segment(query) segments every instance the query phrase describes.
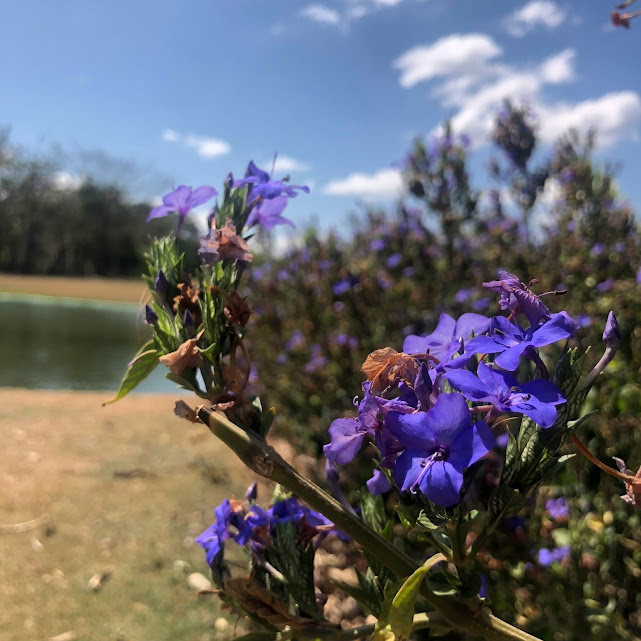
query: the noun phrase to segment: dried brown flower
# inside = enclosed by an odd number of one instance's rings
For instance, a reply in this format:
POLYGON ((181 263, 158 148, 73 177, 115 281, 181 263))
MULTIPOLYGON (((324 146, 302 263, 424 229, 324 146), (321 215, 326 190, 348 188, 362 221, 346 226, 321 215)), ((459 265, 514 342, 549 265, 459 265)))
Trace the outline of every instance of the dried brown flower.
POLYGON ((251 314, 251 311, 244 299, 240 296, 236 290, 232 290, 227 295, 226 302, 224 308, 224 313, 226 317, 231 323, 245 326, 247 323, 251 314))
POLYGON ((189 310, 194 320, 196 326, 200 325, 202 321, 202 317, 199 299, 200 290, 194 289, 191 285, 191 283, 179 283, 178 285, 179 295, 174 298, 174 311, 180 314, 181 319, 184 315, 185 311, 189 310))
POLYGON ((201 239, 201 248, 200 252, 206 262, 210 265, 225 259, 234 259, 249 262, 253 261, 253 255, 249 250, 247 242, 240 236, 236 234, 236 228, 230 220, 227 220, 224 227, 220 229, 211 229, 208 238, 201 239))
POLYGON ((373 352, 369 355, 361 368, 362 372, 372 384, 370 390, 372 394, 380 394, 390 389, 402 380, 412 387, 420 368, 418 361, 409 355, 387 347, 373 352))
POLYGON ((169 354, 160 357, 159 361, 168 367, 173 374, 180 375, 186 367, 199 367, 203 364, 203 359, 197 347, 197 337, 186 341, 175 351, 169 354))

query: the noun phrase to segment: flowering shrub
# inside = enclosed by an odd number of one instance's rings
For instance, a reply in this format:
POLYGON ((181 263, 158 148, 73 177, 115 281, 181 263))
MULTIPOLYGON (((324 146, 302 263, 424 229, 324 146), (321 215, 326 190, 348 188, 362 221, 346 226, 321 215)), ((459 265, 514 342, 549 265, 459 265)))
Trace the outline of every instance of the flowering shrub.
MULTIPOLYGON (((279 484, 267 509, 257 504, 255 488, 249 489, 244 501, 226 500, 215 511, 215 523, 199 537, 221 598, 263 631, 246 639, 374 637, 377 641, 407 640, 414 630, 428 627, 433 634, 456 633, 491 639, 536 639, 497 617, 490 611, 491 597, 484 588, 485 556, 494 536, 511 527, 545 478, 575 456, 564 449, 569 443, 626 489, 623 498, 630 510, 641 502, 641 474, 633 474, 621 460, 616 470, 593 456, 577 435, 591 415, 581 413, 590 389, 617 352, 623 337, 614 314, 610 311, 602 336, 601 358, 586 375, 586 354, 569 343, 581 324, 566 312, 549 310, 542 296, 510 272, 499 270, 499 279, 482 283, 486 291, 499 294, 495 317, 468 311, 457 319, 443 312, 431 333, 407 331, 401 351, 388 347, 373 350, 360 368, 365 378, 356 417, 334 419, 329 430, 330 442, 325 445, 327 483, 334 498, 286 463, 266 441, 274 416, 248 388, 254 371, 245 335, 251 311, 241 292, 241 281, 254 257, 247 244, 248 234, 287 220, 281 216, 288 199, 307 189, 277 181, 251 163, 243 180, 226 179, 221 202, 211 210, 208 233, 201 239, 201 268, 188 275, 172 238, 155 240, 147 257, 150 300, 145 313, 154 335, 129 365, 116 399, 123 397, 160 362, 170 368, 167 377, 199 396, 201 404, 195 409, 183 401, 175 403, 177 416, 206 426, 258 474, 279 484), (356 570, 356 584, 340 584, 377 622, 346 630, 325 615, 325 595, 314 583, 314 561, 317 550, 331 537, 362 549, 365 561, 356 570), (342 493, 338 468, 355 460, 371 474, 356 504, 342 493), (227 560, 231 541, 247 550, 250 573, 238 572, 227 560), (491 494, 484 496, 484 470, 499 467, 491 494)), ((213 188, 169 195, 159 215, 179 213, 179 226, 194 200, 213 193, 213 188)), ((571 553, 568 543, 538 547, 537 565, 554 567, 571 553)), ((329 365, 320 345, 312 343, 304 371, 308 376, 329 365)), ((332 285, 332 295, 341 298, 362 281, 354 273, 344 272, 332 285)), ((331 339, 339 352, 356 350, 360 335, 336 331, 331 339)), ((385 263, 389 270, 407 269, 402 252, 392 251, 385 263)), ((295 354, 305 337, 293 332, 284 349, 295 354)), ((562 502, 547 507, 552 520, 567 517, 562 502)), ((333 269, 330 256, 317 259, 319 269, 333 269)), ((384 238, 370 239, 370 250, 380 250, 384 238)), ((414 218, 417 233, 427 233, 414 218)))

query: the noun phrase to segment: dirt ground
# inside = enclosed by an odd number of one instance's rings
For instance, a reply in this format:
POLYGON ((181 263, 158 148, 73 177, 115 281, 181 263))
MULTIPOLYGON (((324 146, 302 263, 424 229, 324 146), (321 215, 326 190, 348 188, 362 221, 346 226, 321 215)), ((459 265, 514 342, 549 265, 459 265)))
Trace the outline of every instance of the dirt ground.
POLYGON ((139 303, 146 298, 147 290, 142 278, 128 279, 114 279, 79 277, 75 278, 69 277, 12 275, 8 274, 0 274, 0 292, 16 294, 32 294, 59 297, 65 297, 124 302, 139 303))
POLYGON ((241 496, 252 478, 206 428, 174 417, 172 404, 180 396, 132 395, 115 404, 101 407, 109 393, 36 391, 0 389, 0 585, 0 641, 55 639, 70 641, 180 641, 224 639, 227 621, 220 621, 216 596, 199 597, 186 580, 192 571, 209 575, 203 551, 192 540, 213 521, 213 509, 226 496, 241 496), (103 580, 99 590, 91 590, 88 583, 103 580))

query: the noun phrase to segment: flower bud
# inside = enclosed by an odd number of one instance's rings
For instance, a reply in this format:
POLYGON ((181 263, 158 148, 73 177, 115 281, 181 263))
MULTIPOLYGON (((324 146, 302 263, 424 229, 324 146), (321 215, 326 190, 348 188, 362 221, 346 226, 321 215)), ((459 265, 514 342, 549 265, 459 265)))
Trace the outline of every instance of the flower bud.
POLYGON ((189 328, 194 327, 195 323, 194 318, 189 309, 186 309, 183 318, 183 325, 185 328, 189 328))
POLYGON ((257 483, 254 481, 248 488, 244 496, 247 501, 251 503, 255 502, 255 501, 257 497, 257 483))
POLYGON ((614 348, 618 347, 622 339, 622 334, 615 316, 613 312, 610 310, 603 335, 603 340, 607 347, 614 348))
POLYGON ((157 274, 156 279, 154 285, 154 290, 164 301, 165 299, 169 288, 169 284, 163 271, 159 270, 157 274))
POLYGON ((152 325, 156 325, 158 321, 158 317, 157 315, 150 305, 145 305, 145 319, 148 324, 152 325))

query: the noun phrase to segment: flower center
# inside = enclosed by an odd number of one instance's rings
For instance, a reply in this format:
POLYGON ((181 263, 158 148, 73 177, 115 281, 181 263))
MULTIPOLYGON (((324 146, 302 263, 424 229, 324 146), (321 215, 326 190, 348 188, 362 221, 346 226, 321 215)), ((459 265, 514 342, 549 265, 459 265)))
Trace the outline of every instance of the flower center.
POLYGON ((448 450, 443 446, 439 446, 432 454, 421 461, 420 465, 422 469, 415 482, 410 486, 410 492, 416 493, 417 489, 433 463, 447 459, 448 450))

